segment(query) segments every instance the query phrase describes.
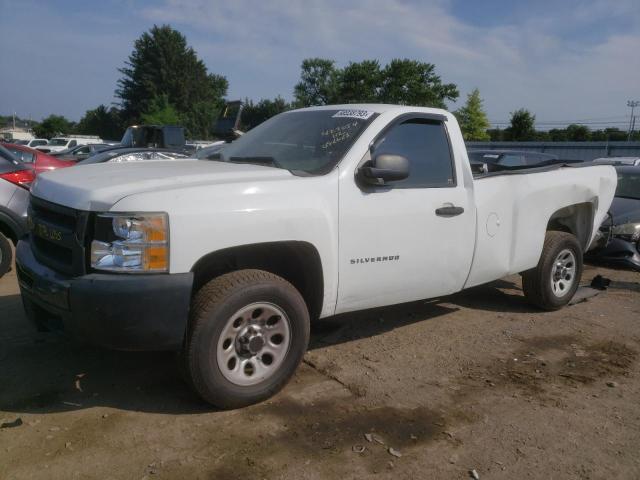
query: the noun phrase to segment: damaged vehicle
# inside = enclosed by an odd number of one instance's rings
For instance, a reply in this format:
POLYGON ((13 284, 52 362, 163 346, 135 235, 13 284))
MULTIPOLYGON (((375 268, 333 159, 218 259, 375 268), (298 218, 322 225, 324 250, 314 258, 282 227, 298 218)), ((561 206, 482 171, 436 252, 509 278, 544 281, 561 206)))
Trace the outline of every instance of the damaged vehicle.
POLYGON ((97 164, 51 172, 38 178, 32 188, 29 210, 31 231, 17 246, 17 276, 27 316, 38 328, 59 328, 104 347, 128 350, 172 350, 178 352, 185 380, 204 401, 221 408, 236 408, 265 400, 280 390, 293 375, 307 350, 312 320, 344 313, 446 295, 521 272, 526 300, 544 311, 565 307, 577 290, 581 276, 583 251, 590 245, 611 204, 617 180, 613 166, 558 163, 496 171, 473 176, 460 128, 454 114, 434 108, 370 104, 309 107, 281 113, 248 131, 207 160, 153 161, 97 164))
POLYGON ((29 200, 29 189, 36 175, 34 169, 29 165, 22 162, 10 151, 0 144, 0 278, 11 269, 13 256, 12 245, 28 232, 26 217, 29 200))
POLYGON ((604 221, 594 242, 594 247, 588 254, 589 260, 626 267, 640 272, 640 166, 617 166, 618 182, 616 193, 610 208, 608 217, 604 221))

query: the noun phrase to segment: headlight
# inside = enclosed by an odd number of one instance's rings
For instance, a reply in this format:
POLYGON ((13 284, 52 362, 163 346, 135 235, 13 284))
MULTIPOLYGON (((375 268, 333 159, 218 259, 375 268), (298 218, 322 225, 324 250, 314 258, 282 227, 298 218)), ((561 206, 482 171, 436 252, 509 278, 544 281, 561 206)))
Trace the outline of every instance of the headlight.
POLYGON ((104 213, 97 216, 95 226, 95 238, 91 244, 91 267, 98 270, 135 273, 156 272, 168 272, 169 264, 169 227, 167 213, 140 214, 122 213, 104 213))
POLYGON ((611 232, 613 236, 617 236, 633 242, 640 240, 640 223, 629 223, 613 226, 611 232))

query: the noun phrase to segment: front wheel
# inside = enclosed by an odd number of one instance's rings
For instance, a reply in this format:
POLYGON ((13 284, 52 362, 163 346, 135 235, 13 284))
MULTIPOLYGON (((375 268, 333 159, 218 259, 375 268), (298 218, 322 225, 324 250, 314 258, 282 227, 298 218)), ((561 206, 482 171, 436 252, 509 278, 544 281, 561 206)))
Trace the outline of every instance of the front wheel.
POLYGON ((559 309, 566 305, 573 297, 579 285, 583 267, 582 250, 575 236, 566 232, 554 231, 549 231, 546 235, 542 253, 538 265, 522 274, 523 291, 528 301, 539 308, 550 311, 559 309))
POLYGON ((183 354, 188 382, 205 401, 220 408, 236 408, 256 403, 272 396, 284 386, 294 373, 302 359, 307 347, 309 338, 309 315, 305 302, 296 288, 282 278, 268 272, 257 270, 241 270, 215 278, 200 289, 193 300, 190 326, 183 354))

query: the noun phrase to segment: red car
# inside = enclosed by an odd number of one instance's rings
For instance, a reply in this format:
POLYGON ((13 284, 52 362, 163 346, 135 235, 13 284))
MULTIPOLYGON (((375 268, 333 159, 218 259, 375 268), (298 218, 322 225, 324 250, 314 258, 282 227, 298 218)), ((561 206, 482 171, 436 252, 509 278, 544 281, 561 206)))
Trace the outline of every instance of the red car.
POLYGON ((27 147, 23 145, 11 144, 5 144, 4 146, 20 160, 27 165, 32 166, 36 174, 51 170, 72 166, 77 162, 60 160, 41 151, 27 147))

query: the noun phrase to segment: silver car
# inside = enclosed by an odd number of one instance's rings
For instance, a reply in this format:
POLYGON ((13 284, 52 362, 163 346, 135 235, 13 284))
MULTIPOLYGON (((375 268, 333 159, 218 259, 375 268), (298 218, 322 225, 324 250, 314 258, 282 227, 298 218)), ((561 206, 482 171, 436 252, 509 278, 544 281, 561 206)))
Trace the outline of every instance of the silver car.
POLYGON ((29 198, 29 188, 35 177, 34 170, 22 163, 4 147, 0 144, 0 278, 10 270, 12 262, 12 252, 11 243, 16 244, 18 239, 27 233, 27 210, 29 198))

